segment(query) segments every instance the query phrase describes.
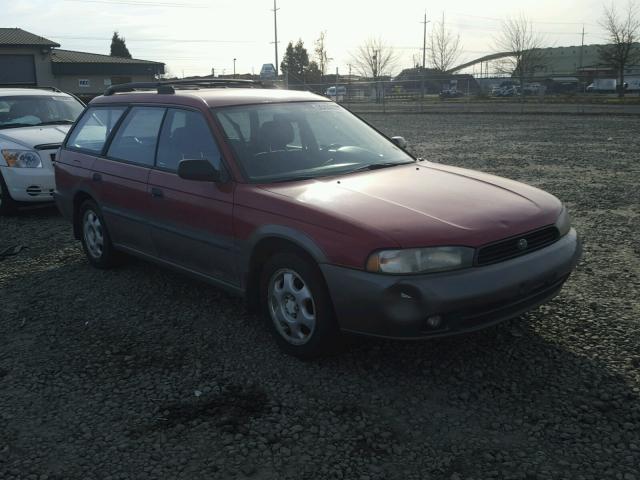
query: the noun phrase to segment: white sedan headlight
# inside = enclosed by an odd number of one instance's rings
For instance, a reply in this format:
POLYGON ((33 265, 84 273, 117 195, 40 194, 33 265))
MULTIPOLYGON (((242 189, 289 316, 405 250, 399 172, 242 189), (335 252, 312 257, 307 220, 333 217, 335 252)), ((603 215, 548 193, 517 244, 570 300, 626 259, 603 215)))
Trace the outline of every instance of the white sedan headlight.
POLYGON ((394 274, 408 274, 438 272, 458 269, 473 266, 474 249, 466 247, 430 247, 424 248, 393 250, 386 250, 373 253, 369 258, 366 265, 366 269, 371 272, 394 274))
POLYGON ((37 152, 30 150, 2 150, 1 153, 6 162, 9 167, 22 168, 42 168, 42 162, 40 157, 37 152))
POLYGON ((566 207, 563 206, 563 208, 555 224, 555 225, 559 232, 560 238, 570 232, 571 226, 571 222, 570 217, 567 211, 566 207))

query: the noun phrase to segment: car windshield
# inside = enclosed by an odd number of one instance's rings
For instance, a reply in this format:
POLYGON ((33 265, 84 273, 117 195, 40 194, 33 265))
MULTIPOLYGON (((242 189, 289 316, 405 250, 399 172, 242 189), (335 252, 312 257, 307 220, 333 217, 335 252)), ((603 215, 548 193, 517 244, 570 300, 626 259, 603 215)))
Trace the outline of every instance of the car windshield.
POLYGON ((53 95, 25 95, 23 96, 0 96, 0 129, 28 126, 33 126, 53 124, 72 124, 84 109, 83 104, 71 96, 53 95))
POLYGON ((382 135, 345 109, 332 102, 298 102, 292 103, 253 105, 229 107, 213 110, 224 130, 226 136, 250 181, 255 182, 266 182, 295 180, 347 173, 360 170, 380 168, 414 162, 413 158, 382 135))

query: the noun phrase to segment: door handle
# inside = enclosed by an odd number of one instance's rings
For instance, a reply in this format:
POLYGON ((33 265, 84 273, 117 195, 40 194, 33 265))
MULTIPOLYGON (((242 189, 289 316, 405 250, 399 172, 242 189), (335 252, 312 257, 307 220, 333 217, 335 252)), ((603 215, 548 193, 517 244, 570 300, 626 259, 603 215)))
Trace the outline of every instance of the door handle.
POLYGON ((161 189, 154 187, 151 188, 151 193, 152 197, 157 198, 161 198, 165 195, 163 195, 163 191, 161 189))
POLYGON ((102 177, 100 173, 93 173, 92 178, 93 181, 100 182, 102 179, 102 177))

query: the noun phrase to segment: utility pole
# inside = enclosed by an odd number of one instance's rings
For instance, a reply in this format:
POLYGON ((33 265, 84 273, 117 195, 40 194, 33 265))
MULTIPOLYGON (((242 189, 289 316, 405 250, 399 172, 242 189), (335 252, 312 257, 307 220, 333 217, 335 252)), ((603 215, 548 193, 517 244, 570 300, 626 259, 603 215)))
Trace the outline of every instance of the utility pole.
POLYGON ((428 23, 427 18, 426 10, 425 10, 423 23, 423 50, 421 82, 421 98, 423 98, 425 93, 425 79, 426 71, 425 73, 426 65, 426 28, 428 23))
POLYGON ((350 64, 348 64, 348 70, 349 74, 348 79, 348 84, 346 93, 347 97, 347 102, 350 97, 349 97, 351 93, 351 81, 352 69, 352 65, 350 64))
POLYGON ((428 22, 427 19, 426 9, 424 15, 424 16, 423 25, 423 52, 422 65, 422 69, 424 70, 426 66, 426 27, 428 22))
MULTIPOLYGON (((579 59, 579 75, 582 75, 583 61, 584 38, 585 34, 584 28, 584 24, 583 23, 582 30, 581 41, 581 45, 579 59)), ((585 84, 584 88, 586 89, 586 82, 584 82, 585 84)), ((581 77, 581 81, 583 80, 581 77)))
POLYGON ((274 0, 273 4, 274 22, 274 43, 273 41, 275 48, 275 66, 274 64, 276 75, 276 80, 278 76, 279 67, 278 60, 278 48, 277 25, 277 12, 279 9, 276 5, 276 0, 274 0))
POLYGON ((233 78, 236 78, 236 58, 233 58, 233 78))

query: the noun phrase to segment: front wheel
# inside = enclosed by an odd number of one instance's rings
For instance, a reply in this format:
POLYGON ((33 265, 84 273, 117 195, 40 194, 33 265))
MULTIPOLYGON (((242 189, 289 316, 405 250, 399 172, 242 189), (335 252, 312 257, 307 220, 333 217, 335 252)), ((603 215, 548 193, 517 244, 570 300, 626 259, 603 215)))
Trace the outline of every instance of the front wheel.
POLYGON ((304 359, 309 359, 329 353, 340 345, 340 334, 329 295, 319 270, 316 265, 296 253, 281 253, 275 255, 268 260, 262 272, 260 293, 263 312, 266 321, 280 348, 289 354, 304 359))

